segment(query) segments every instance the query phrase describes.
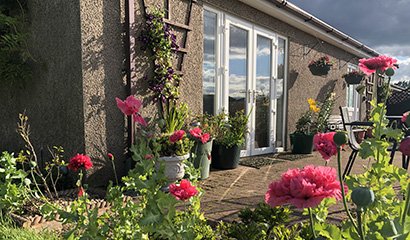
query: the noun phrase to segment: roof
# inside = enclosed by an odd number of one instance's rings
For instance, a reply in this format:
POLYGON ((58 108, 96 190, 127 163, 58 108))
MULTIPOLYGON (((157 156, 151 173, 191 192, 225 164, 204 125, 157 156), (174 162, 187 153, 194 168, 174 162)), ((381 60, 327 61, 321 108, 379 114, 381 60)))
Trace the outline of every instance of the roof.
POLYGON ((371 57, 381 55, 377 51, 369 47, 357 40, 330 25, 286 0, 239 0, 251 6, 274 17, 279 19, 301 30, 307 32, 320 39, 345 50, 359 57, 371 57))

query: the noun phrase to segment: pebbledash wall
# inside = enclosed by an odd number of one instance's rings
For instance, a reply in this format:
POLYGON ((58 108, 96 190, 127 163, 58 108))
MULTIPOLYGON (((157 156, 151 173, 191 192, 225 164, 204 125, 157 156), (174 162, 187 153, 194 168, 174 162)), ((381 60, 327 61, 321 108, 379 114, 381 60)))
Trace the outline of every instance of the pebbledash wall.
MULTIPOLYGON (((145 76, 149 77, 152 71, 151 64, 146 53, 140 50, 141 44, 136 40, 131 88, 127 85, 126 76, 127 65, 125 60, 128 55, 125 34, 127 27, 125 19, 126 1, 99 0, 47 1, 30 1, 29 12, 31 23, 31 36, 30 43, 31 51, 36 61, 33 65, 33 79, 18 86, 0 82, 0 150, 19 151, 23 146, 15 131, 18 113, 25 111, 30 120, 33 143, 46 159, 48 146, 61 145, 65 148, 67 159, 76 153, 85 153, 91 156, 95 165, 88 179, 90 185, 96 186, 105 185, 109 179, 113 178, 111 164, 105 155, 110 152, 116 156, 117 167, 120 175, 125 173, 126 150, 128 146, 126 119, 116 107, 115 96, 124 99, 130 92, 144 99, 143 115, 152 117, 155 110, 151 104, 145 76)), ((285 36, 288 40, 287 109, 287 133, 292 132, 299 117, 307 108, 306 100, 310 97, 322 100, 328 88, 333 88, 338 95, 336 106, 346 106, 346 87, 341 76, 347 72, 347 61, 354 63, 355 56, 325 42, 312 49, 308 48, 318 42, 317 38, 255 9, 237 0, 205 0, 193 3, 191 24, 193 30, 189 33, 187 45, 188 52, 185 56, 183 70, 183 80, 181 84, 181 101, 187 102, 193 114, 202 113, 203 18, 203 6, 207 5, 285 36), (315 77, 307 70, 308 62, 325 54, 329 55, 336 63, 327 77, 315 77)), ((171 15, 174 22, 184 23, 187 17, 188 0, 170 0, 171 15)), ((134 5, 135 24, 133 26, 133 37, 138 36, 144 23, 142 0, 135 0, 134 5)), ((163 0, 145 0, 146 6, 163 6, 163 0)))

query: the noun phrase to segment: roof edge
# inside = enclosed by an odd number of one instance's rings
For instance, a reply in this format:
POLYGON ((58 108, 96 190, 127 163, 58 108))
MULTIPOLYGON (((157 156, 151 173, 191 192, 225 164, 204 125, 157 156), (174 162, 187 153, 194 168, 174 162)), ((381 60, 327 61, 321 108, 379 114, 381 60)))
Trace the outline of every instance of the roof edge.
POLYGON ((287 23, 320 39, 347 51, 352 54, 357 56, 366 58, 381 55, 377 51, 363 44, 357 40, 342 32, 323 21, 286 0, 238 0, 261 11, 282 21, 287 23))

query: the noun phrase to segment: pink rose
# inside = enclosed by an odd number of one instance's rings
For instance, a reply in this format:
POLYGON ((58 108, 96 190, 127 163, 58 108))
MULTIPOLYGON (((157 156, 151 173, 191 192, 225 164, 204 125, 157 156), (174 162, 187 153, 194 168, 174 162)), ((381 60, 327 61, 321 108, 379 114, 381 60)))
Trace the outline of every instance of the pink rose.
POLYGON ((324 160, 328 161, 331 157, 336 155, 337 153, 337 145, 334 143, 333 138, 336 133, 337 132, 331 132, 327 133, 317 133, 314 137, 313 142, 316 150, 320 153, 324 160))
POLYGON ((182 179, 180 183, 181 184, 170 184, 169 187, 169 191, 177 200, 181 200, 184 201, 198 194, 198 191, 194 185, 193 187, 189 181, 190 180, 182 179))
MULTIPOLYGON (((280 180, 272 182, 269 186, 269 188, 265 195, 265 202, 273 207, 288 204, 292 205, 300 209, 318 206, 324 198, 335 198, 337 201, 342 199, 339 181, 337 181, 336 169, 329 167, 308 165, 302 169, 289 169, 287 172, 283 173, 280 180)), ((345 190, 347 193, 347 188, 345 185, 345 190)))
POLYGON ((173 143, 177 142, 178 141, 182 140, 185 135, 185 131, 181 130, 178 130, 174 132, 169 138, 170 142, 173 143))
POLYGON ((67 167, 69 169, 73 171, 78 171, 79 169, 83 169, 87 170, 91 168, 93 165, 89 156, 81 154, 78 154, 71 158, 67 167))
POLYGON ((410 136, 408 136, 404 138, 400 143, 399 149, 402 153, 403 155, 410 156, 410 136))
POLYGON ((393 58, 386 56, 380 56, 375 57, 371 58, 365 59, 360 59, 359 62, 359 66, 360 70, 364 72, 367 75, 371 75, 371 74, 376 72, 377 70, 384 71, 388 68, 396 68, 395 64, 397 63, 397 60, 393 58))

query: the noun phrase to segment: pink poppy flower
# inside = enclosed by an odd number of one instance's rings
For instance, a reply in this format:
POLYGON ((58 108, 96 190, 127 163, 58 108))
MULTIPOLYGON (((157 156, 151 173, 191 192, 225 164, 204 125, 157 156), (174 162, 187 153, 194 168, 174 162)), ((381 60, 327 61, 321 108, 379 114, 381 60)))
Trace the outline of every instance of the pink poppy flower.
POLYGON ((143 126, 147 126, 147 122, 145 120, 139 113, 140 109, 142 106, 142 102, 131 95, 126 98, 126 100, 122 101, 121 99, 117 98, 116 97, 117 106, 125 115, 129 116, 133 115, 133 121, 138 123, 142 125, 143 126))
POLYGON ((178 142, 176 141, 182 140, 182 139, 185 135, 185 131, 181 130, 178 130, 174 132, 169 138, 170 142, 173 143, 178 142))
POLYGON ((394 64, 396 64, 397 60, 393 58, 386 56, 380 56, 375 57, 371 58, 365 59, 360 59, 359 62, 359 66, 360 70, 364 72, 367 75, 371 75, 371 74, 376 72, 376 70, 384 71, 388 68, 396 68, 394 64))
POLYGON ((190 181, 185 179, 182 179, 180 183, 181 184, 170 184, 169 187, 169 191, 177 200, 181 200, 184 201, 198 194, 198 191, 195 186, 191 185, 190 181))
POLYGON ((200 138, 201 142, 204 144, 208 142, 210 138, 210 134, 208 133, 203 134, 200 138))
POLYGON ((194 128, 190 130, 189 131, 190 134, 194 137, 199 139, 201 137, 202 133, 202 132, 201 128, 197 127, 195 128, 194 128))
POLYGON ((86 170, 90 169, 93 165, 89 156, 81 154, 78 154, 71 158, 67 167, 69 169, 73 171, 79 171, 77 170, 82 169, 86 170))
POLYGON ((320 153, 324 160, 328 161, 331 157, 336 155, 337 153, 337 145, 334 143, 333 138, 336 133, 337 132, 331 132, 327 133, 317 133, 314 137, 313 142, 316 150, 320 153))
POLYGON ((84 195, 85 191, 84 191, 83 187, 79 187, 78 196, 79 197, 85 196, 84 195))
POLYGON ((405 138, 400 142, 399 150, 402 152, 403 155, 410 156, 410 136, 409 136, 405 138))
POLYGON ((410 113, 410 112, 405 112, 407 113, 404 113, 401 119, 402 122, 410 126, 410 118, 408 117, 410 113))
POLYGON ((134 97, 135 96, 128 96, 123 102, 120 98, 115 98, 117 103, 117 107, 126 115, 129 116, 135 114, 133 113, 138 113, 142 105, 142 102, 134 97))
MULTIPOLYGON (((329 167, 308 165, 302 169, 289 169, 287 172, 283 173, 280 180, 272 182, 269 186, 269 188, 265 195, 265 202, 273 207, 288 204, 292 205, 300 209, 318 206, 324 198, 334 198, 337 200, 341 200, 342 198, 339 181, 337 181, 336 169, 329 167)), ((345 190, 347 193, 347 186, 345 186, 345 190)))

